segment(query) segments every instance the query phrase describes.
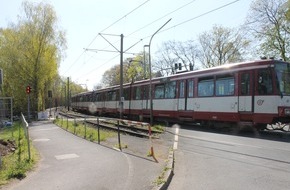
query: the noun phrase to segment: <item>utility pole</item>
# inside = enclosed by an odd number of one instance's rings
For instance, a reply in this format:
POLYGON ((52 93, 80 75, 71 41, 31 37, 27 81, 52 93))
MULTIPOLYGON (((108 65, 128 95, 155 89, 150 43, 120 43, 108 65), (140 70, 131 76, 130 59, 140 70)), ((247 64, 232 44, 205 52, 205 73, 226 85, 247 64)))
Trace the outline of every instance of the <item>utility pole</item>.
POLYGON ((119 97, 120 103, 119 101, 120 106, 119 104, 120 110, 120 119, 124 118, 123 117, 123 105, 124 101, 123 90, 123 40, 124 36, 125 35, 121 34, 121 38, 120 53, 120 91, 119 95, 120 93, 120 99, 119 97))

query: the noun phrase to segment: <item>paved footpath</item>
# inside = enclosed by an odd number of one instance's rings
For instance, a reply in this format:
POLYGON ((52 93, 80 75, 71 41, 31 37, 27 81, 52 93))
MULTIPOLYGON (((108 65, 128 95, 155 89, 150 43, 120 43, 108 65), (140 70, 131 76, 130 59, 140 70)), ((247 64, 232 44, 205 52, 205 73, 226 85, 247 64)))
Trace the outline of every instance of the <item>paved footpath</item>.
POLYGON ((90 142, 65 131, 50 122, 35 122, 29 127, 30 137, 34 145, 41 154, 41 160, 37 168, 24 179, 8 185, 5 189, 18 190, 77 190, 84 189, 89 190, 91 189, 96 190, 125 189, 123 190, 134 189, 152 189, 154 186, 153 181, 160 175, 163 170, 169 147, 168 145, 164 145, 161 140, 154 140, 155 151, 159 162, 158 164, 151 158, 146 157, 146 153, 149 149, 149 140, 140 138, 121 135, 122 143, 127 143, 128 148, 121 152, 111 148, 108 141, 105 146, 90 142))

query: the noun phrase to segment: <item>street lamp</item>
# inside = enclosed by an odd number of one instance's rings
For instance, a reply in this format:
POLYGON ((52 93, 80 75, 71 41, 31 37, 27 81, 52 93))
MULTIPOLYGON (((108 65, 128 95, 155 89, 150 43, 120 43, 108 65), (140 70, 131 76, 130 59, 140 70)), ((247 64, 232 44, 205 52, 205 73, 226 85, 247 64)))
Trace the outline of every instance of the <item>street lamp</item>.
POLYGON ((151 43, 153 38, 167 23, 171 21, 171 17, 167 22, 162 25, 151 37, 149 43, 148 48, 149 46, 149 73, 150 81, 149 90, 150 94, 149 92, 150 98, 150 124, 152 127, 153 123, 153 108, 152 91, 152 76, 151 59, 151 53, 150 51, 151 47, 151 43))
POLYGON ((144 79, 148 78, 146 76, 146 57, 145 48, 150 46, 148 45, 144 45, 143 48, 143 55, 144 69, 144 74, 143 79, 144 79))

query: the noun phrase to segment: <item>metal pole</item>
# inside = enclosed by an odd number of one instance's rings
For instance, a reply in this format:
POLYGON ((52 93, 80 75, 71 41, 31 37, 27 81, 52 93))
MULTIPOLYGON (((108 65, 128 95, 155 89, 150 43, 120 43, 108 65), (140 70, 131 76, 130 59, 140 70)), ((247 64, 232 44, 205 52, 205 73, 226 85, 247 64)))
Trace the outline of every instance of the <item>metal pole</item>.
POLYGON ((152 127, 153 123, 153 106, 152 93, 153 95, 152 90, 152 75, 151 60, 151 43, 153 38, 169 21, 171 21, 171 17, 167 22, 160 27, 151 37, 149 43, 149 67, 150 83, 149 89, 150 101, 150 124, 152 127))
POLYGON ((84 119, 84 124, 85 130, 84 134, 85 132, 84 137, 86 139, 87 128, 86 127, 86 116, 84 119))
POLYGON ((122 33, 121 35, 121 40, 120 55, 120 100, 119 98, 120 104, 119 102, 120 106, 120 119, 124 118, 123 117, 123 39, 124 37, 122 33))
POLYGON ((118 142, 120 151, 122 151, 121 143, 120 134, 120 124, 118 119, 117 123, 118 131, 118 142))
POLYGON ((144 69, 143 67, 144 71, 143 75, 144 73, 143 78, 144 79, 146 79, 146 56, 145 47, 148 47, 148 45, 144 45, 143 48, 143 59, 144 69))
POLYGON ((69 102, 70 97, 69 88, 69 77, 67 77, 67 83, 68 87, 67 92, 67 102, 68 112, 69 110, 70 105, 69 102))
POLYGON ((99 117, 97 118, 98 132, 98 144, 100 144, 100 128, 99 121, 99 117))
POLYGON ((28 153, 28 158, 30 162, 31 159, 31 153, 30 149, 31 151, 30 146, 29 134, 28 127, 28 123, 25 127, 24 125, 25 129, 26 131, 27 129, 27 137, 26 135, 27 139, 28 153))
POLYGON ((28 99, 28 108, 27 106, 28 114, 28 123, 30 123, 30 95, 29 93, 27 97, 28 99))

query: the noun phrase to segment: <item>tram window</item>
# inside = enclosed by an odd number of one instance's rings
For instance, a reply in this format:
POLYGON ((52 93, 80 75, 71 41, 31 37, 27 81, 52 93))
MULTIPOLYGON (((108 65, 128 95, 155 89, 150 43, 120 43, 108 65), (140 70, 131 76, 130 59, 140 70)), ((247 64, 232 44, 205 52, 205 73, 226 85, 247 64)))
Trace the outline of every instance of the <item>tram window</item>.
POLYGON ((123 92, 123 95, 125 100, 129 100, 130 98, 129 97, 129 93, 130 89, 129 88, 125 88, 123 92))
POLYGON ((98 99, 99 94, 94 94, 94 100, 95 102, 99 100, 98 99))
POLYGON ((205 96, 213 96, 214 92, 214 83, 213 79, 209 80, 203 80, 199 81, 198 86, 198 96, 202 97, 205 96))
POLYGON ((185 92, 184 94, 185 89, 184 85, 185 87, 185 82, 184 81, 180 81, 179 92, 179 98, 184 98, 185 96, 185 92))
POLYGON ((90 102, 91 102, 92 98, 92 94, 88 94, 87 97, 87 101, 90 102))
POLYGON ((165 88, 165 98, 175 98, 176 96, 176 82, 174 81, 172 82, 166 83, 165 88))
POLYGON ((194 81, 193 80, 189 80, 188 83, 188 97, 193 97, 194 95, 194 81))
POLYGON ((162 85, 156 85, 155 88, 155 97, 156 99, 160 99, 164 98, 164 84, 160 84, 162 85))
POLYGON ((102 101, 102 94, 98 94, 97 99, 98 102, 102 101))
POLYGON ((111 91, 107 93, 109 94, 108 95, 107 100, 110 101, 115 101, 116 99, 116 92, 115 91, 111 91))
POLYGON ((149 95, 148 90, 148 86, 143 86, 143 99, 148 99, 149 95))
POLYGON ((216 81, 216 96, 224 96, 233 95, 234 93, 234 79, 233 77, 229 77, 227 78, 218 78, 216 81))
POLYGON ((241 95, 249 95, 250 93, 250 77, 249 73, 243 73, 241 76, 241 95))
POLYGON ((141 98, 141 87, 136 87, 135 90, 135 100, 140 100, 141 98))
POLYGON ((258 82, 258 92, 261 96, 262 95, 272 94, 273 89, 272 84, 272 78, 271 71, 268 69, 262 69, 264 70, 259 70, 258 73, 258 78, 257 76, 258 82))

